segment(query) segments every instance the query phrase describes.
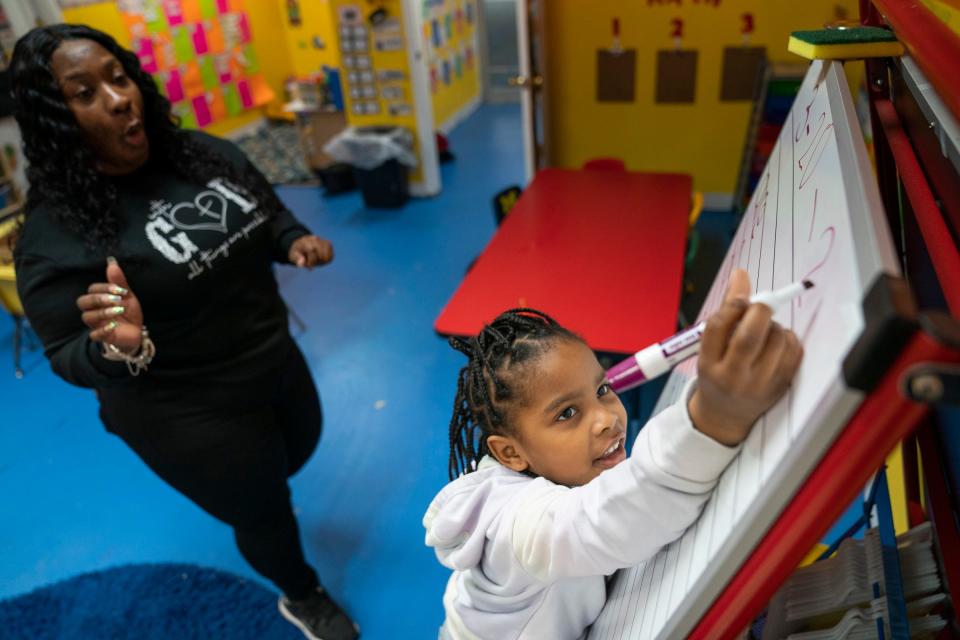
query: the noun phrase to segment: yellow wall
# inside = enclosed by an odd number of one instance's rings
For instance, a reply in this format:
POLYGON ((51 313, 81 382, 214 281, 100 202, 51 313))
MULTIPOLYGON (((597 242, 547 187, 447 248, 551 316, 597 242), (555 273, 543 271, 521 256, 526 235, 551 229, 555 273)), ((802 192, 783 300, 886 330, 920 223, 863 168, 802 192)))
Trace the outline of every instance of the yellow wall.
POLYGON ((121 45, 127 49, 132 45, 126 28, 122 21, 115 2, 105 2, 94 4, 63 9, 64 22, 82 24, 101 30, 112 36, 121 45))
POLYGON ((274 92, 275 100, 264 108, 264 112, 271 117, 282 115, 282 104, 284 100, 286 79, 293 73, 290 54, 285 35, 284 24, 280 10, 280 0, 253 0, 245 3, 244 8, 247 13, 260 68, 267 83, 274 92))
POLYGON ((715 1, 671 0, 559 0, 547 3, 546 24, 548 115, 551 164, 575 168, 591 157, 611 155, 623 158, 632 170, 685 172, 693 175, 697 191, 733 193, 751 107, 750 101, 723 102, 719 100, 723 47, 741 44, 741 14, 753 13, 755 30, 748 44, 767 47, 767 56, 774 61, 802 61, 785 50, 790 30, 819 28, 826 22, 836 19, 835 6, 845 9, 849 20, 859 15, 856 0, 723 0, 714 6, 715 1), (674 48, 670 22, 675 17, 685 21, 682 48, 699 50, 695 103, 681 105, 654 104, 656 51, 674 48), (611 18, 620 18, 622 47, 637 49, 636 91, 634 103, 600 103, 596 101, 596 51, 611 46, 611 18))
MULTIPOLYGON (((292 72, 298 76, 307 76, 319 72, 323 65, 337 67, 340 61, 333 21, 333 14, 330 0, 299 0, 301 24, 294 27, 288 19, 285 0, 272 0, 281 19, 283 33, 282 37, 292 65, 292 72), (318 36, 324 45, 323 49, 314 48, 313 37, 318 36)), ((270 3, 259 0, 264 4, 270 3)))
POLYGON ((462 66, 462 76, 458 77, 453 70, 450 75, 452 81, 447 85, 440 80, 436 83, 436 91, 432 95, 432 101, 435 127, 440 128, 449 118, 480 95, 480 83, 478 71, 478 50, 476 18, 472 24, 468 24, 465 17, 465 2, 472 2, 474 16, 480 11, 476 0, 444 0, 443 4, 432 6, 424 13, 421 28, 424 40, 424 48, 427 52, 428 66, 436 68, 438 73, 443 60, 447 58, 452 66, 456 53, 463 53, 468 45, 473 50, 473 63, 468 66, 464 58, 462 66), (442 47, 434 49, 430 40, 430 20, 437 19, 443 30, 446 15, 453 15, 458 8, 464 16, 462 23, 462 32, 458 32, 455 21, 452 31, 453 37, 448 41, 444 38, 442 47))

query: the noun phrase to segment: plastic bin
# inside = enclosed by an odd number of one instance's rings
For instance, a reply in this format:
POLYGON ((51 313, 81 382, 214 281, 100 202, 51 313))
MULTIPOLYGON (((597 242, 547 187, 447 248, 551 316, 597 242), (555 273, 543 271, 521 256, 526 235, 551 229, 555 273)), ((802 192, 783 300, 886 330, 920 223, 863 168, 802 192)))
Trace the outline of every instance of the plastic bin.
POLYGON ((364 203, 367 207, 380 208, 395 208, 403 206, 409 198, 408 179, 409 168, 395 159, 390 159, 374 169, 361 169, 355 166, 353 171, 356 184, 360 188, 364 203))
POLYGON ((393 208, 402 206, 409 198, 408 179, 409 169, 416 166, 416 157, 413 151, 413 135, 409 130, 395 127, 351 127, 337 135, 324 147, 324 151, 337 161, 352 164, 354 177, 361 191, 366 207, 393 208))

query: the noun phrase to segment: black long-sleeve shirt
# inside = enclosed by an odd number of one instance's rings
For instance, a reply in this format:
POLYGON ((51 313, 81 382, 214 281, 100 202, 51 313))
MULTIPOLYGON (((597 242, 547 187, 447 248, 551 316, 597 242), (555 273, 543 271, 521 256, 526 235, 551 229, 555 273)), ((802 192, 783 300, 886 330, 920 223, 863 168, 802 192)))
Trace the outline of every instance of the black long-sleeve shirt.
MULTIPOLYGON (((285 208, 272 217, 255 200, 251 189, 219 177, 198 185, 151 164, 116 180, 121 220, 119 239, 114 253, 143 309, 144 319, 158 352, 147 373, 132 379, 124 363, 108 361, 101 356, 101 346, 89 340, 89 329, 83 324, 75 301, 93 282, 106 282, 104 255, 87 251, 80 237, 62 227, 49 209, 40 205, 28 216, 18 240, 15 254, 18 290, 31 325, 39 335, 55 373, 74 385, 97 388, 164 380, 204 383, 248 379, 278 364, 289 349, 288 317, 272 269, 272 261, 287 262, 290 245, 309 231, 285 208)), ((247 157, 231 142, 193 131, 195 141, 211 148, 240 169, 248 165, 247 157)))

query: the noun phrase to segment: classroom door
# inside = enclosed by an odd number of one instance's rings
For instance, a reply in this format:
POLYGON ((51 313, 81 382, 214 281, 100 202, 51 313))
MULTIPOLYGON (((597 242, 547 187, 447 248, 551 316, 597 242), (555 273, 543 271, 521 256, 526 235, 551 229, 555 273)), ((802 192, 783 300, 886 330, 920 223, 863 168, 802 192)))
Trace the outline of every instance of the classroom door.
POLYGON ((519 62, 519 74, 511 83, 520 89, 526 177, 529 182, 537 170, 549 165, 549 147, 546 136, 548 129, 546 125, 547 109, 545 42, 545 18, 546 0, 517 0, 517 35, 519 62))

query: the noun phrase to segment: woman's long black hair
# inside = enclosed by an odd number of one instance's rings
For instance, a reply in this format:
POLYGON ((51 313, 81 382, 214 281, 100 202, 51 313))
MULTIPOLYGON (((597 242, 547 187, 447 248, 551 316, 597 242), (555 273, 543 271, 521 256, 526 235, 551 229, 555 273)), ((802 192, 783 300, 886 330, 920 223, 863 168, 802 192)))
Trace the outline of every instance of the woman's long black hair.
POLYGON ((26 172, 30 184, 25 209, 26 216, 41 205, 52 208, 58 222, 81 237, 89 250, 106 254, 114 249, 122 222, 122 214, 118 209, 116 188, 113 181, 96 170, 94 157, 51 69, 51 56, 65 40, 84 39, 96 42, 118 59, 126 74, 138 87, 143 99, 143 120, 150 147, 151 163, 168 168, 184 179, 201 184, 219 175, 249 191, 272 215, 282 206, 268 183, 250 166, 240 169, 205 145, 199 144, 179 128, 179 119, 171 113, 170 103, 160 92, 152 77, 141 69, 138 58, 107 34, 83 25, 59 24, 32 29, 16 43, 11 63, 11 76, 16 118, 23 138, 24 153, 29 163, 26 172))
POLYGON ((468 363, 460 370, 452 417, 449 427, 450 453, 448 473, 451 481, 462 474, 474 471, 481 458, 489 453, 487 441, 490 434, 504 434, 509 432, 507 410, 511 404, 521 399, 522 385, 512 370, 536 358, 556 339, 581 340, 577 335, 564 328, 545 313, 530 308, 516 308, 503 312, 490 324, 485 326, 477 336, 467 339, 455 337, 448 339, 451 346, 468 357, 468 363))

